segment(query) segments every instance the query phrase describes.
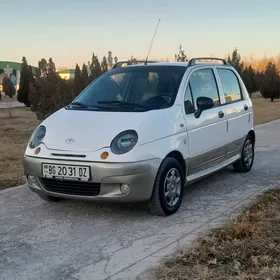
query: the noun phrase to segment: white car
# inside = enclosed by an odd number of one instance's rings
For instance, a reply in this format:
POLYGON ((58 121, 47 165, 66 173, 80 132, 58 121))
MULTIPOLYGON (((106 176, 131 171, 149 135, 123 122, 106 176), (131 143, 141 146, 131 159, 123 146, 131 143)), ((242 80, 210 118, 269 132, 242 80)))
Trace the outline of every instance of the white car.
POLYGON ((207 63, 207 58, 203 58, 204 62, 198 64, 199 58, 195 58, 186 63, 151 63, 121 67, 115 67, 91 83, 72 103, 56 112, 41 123, 31 135, 24 157, 24 169, 28 186, 42 198, 49 201, 57 201, 61 199, 84 199, 104 201, 129 202, 147 201, 152 212, 159 215, 171 215, 179 209, 184 194, 184 186, 232 164, 237 172, 247 172, 251 170, 254 158, 255 133, 253 127, 253 116, 252 103, 242 80, 235 69, 222 59, 215 59, 223 63, 207 63))

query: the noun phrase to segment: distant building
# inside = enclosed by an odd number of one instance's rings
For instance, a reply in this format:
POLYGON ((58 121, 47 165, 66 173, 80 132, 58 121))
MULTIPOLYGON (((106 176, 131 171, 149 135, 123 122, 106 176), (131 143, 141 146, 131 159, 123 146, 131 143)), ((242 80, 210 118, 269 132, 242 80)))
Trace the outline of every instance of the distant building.
MULTIPOLYGON (((10 78, 14 85, 17 91, 19 87, 20 77, 21 65, 22 63, 7 61, 0 61, 0 91, 4 90, 3 89, 2 85, 4 77, 7 76, 10 78)), ((75 75, 75 69, 65 69, 63 70, 59 70, 57 71, 60 77, 67 80, 69 79, 73 79, 75 75)), ((35 77, 36 73, 37 68, 32 66, 32 71, 35 77)))
POLYGON ((62 70, 58 70, 57 72, 62 79, 67 79, 65 80, 74 79, 75 73, 75 69, 66 69, 62 70))
MULTIPOLYGON (((19 87, 20 77, 21 63, 8 61, 0 61, 0 91, 2 91, 2 83, 5 76, 8 76, 12 81, 15 86, 15 87, 17 91, 19 87)), ((36 68, 32 66, 32 69, 34 76, 36 72, 36 68)))

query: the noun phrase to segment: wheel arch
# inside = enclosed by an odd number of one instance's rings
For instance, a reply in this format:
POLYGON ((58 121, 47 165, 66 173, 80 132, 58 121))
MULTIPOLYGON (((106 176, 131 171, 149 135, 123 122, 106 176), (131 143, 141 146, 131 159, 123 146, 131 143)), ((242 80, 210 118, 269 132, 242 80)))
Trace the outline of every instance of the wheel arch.
POLYGON ((254 146, 255 144, 256 139, 255 132, 254 130, 250 130, 248 134, 252 137, 253 142, 254 146))
POLYGON ((176 150, 173 151, 172 151, 164 158, 171 157, 177 160, 181 166, 183 170, 184 174, 184 180, 186 177, 186 163, 183 157, 182 153, 176 150))

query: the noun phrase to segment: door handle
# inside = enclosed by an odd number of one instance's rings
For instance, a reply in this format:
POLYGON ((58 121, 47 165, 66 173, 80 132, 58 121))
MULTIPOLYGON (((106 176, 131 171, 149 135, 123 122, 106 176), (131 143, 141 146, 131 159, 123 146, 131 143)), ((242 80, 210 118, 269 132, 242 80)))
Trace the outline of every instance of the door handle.
POLYGON ((223 111, 219 111, 218 116, 220 117, 218 118, 223 118, 224 116, 224 112, 223 111))
POLYGON ((244 110, 247 111, 248 109, 248 105, 246 103, 244 106, 244 110))

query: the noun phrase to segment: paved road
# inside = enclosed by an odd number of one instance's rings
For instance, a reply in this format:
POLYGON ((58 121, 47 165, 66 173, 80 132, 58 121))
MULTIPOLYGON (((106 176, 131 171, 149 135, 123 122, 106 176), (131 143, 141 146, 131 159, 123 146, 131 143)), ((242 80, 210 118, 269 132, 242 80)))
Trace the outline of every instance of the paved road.
POLYGON ((173 252, 176 248, 193 240, 201 233, 224 222, 228 217, 237 213, 239 209, 266 188, 280 187, 279 167, 280 163, 280 120, 256 128, 258 138, 256 158, 254 167, 250 173, 245 175, 235 173, 230 167, 198 183, 187 188, 184 200, 179 212, 173 216, 165 218, 152 216, 147 214, 145 205, 106 205, 78 202, 64 202, 57 204, 50 204, 40 200, 24 186, 5 190, 0 193, 0 279, 23 280, 47 280, 51 279, 74 280, 134 279, 146 269, 155 264, 166 254, 173 252))
POLYGON ((26 106, 22 103, 15 101, 13 102, 0 102, 0 109, 13 108, 18 107, 22 107, 26 106))

